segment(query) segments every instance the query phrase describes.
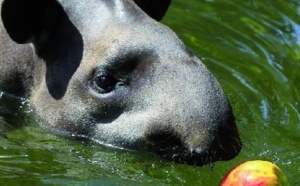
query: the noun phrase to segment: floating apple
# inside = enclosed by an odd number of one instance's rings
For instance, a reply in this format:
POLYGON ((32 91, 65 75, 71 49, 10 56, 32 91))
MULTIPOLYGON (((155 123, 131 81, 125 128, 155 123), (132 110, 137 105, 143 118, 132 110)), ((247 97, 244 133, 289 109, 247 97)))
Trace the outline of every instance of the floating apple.
POLYGON ((254 161, 248 161, 237 166, 232 169, 227 173, 223 179, 220 184, 220 186, 289 186, 289 185, 285 176, 278 166, 270 162, 266 161, 256 160, 252 160, 254 161))

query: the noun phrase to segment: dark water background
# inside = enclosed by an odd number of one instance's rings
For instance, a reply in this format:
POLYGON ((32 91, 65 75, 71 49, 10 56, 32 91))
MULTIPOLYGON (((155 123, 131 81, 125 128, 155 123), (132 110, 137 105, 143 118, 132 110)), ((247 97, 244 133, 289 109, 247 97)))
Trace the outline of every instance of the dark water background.
POLYGON ((191 0, 174 0, 163 22, 174 30, 190 49, 201 59, 217 78, 228 95, 234 110, 244 147, 240 155, 231 161, 215 163, 212 171, 210 166, 198 167, 183 165, 165 161, 157 157, 143 153, 118 150, 109 148, 86 142, 81 142, 68 138, 59 137, 42 128, 36 126, 33 118, 26 112, 30 112, 26 100, 13 101, 5 95, 0 98, 0 132, 5 134, 5 126, 10 127, 7 123, 12 123, 16 125, 30 125, 9 132, 4 135, 0 136, 0 185, 204 185, 218 185, 224 174, 232 167, 244 161, 256 159, 268 160, 277 164, 285 173, 292 186, 300 185, 300 73, 300 1, 296 0, 191 0))

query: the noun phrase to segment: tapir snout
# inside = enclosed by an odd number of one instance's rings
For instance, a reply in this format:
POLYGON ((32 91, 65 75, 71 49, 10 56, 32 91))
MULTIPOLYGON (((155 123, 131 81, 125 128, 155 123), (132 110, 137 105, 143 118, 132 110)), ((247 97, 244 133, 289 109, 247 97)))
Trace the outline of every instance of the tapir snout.
POLYGON ((241 145, 233 113, 227 98, 217 81, 199 59, 189 52, 178 38, 170 29, 153 19, 160 20, 169 5, 169 1, 95 0, 84 1, 78 0, 22 0, 4 0, 1 13, 4 27, 0 26, 2 44, 0 46, 4 58, 0 60, 1 71, 0 82, 0 88, 5 91, 29 97, 37 117, 41 123, 68 133, 80 135, 104 144, 125 148, 141 150, 157 153, 180 162, 200 165, 219 160, 227 160, 236 156, 241 149, 241 145), (11 86, 13 81, 21 82, 21 87, 11 86), (15 56, 19 56, 19 61, 16 65, 15 56), (27 43, 33 43, 33 51, 27 43))

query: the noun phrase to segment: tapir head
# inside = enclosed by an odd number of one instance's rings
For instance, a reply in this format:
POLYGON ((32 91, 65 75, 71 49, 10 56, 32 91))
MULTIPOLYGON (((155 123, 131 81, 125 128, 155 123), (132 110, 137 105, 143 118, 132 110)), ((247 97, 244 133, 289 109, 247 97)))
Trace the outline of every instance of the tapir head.
POLYGON ((227 160, 236 156, 241 149, 241 145, 234 117, 229 102, 217 81, 204 65, 192 54, 186 49, 184 45, 171 30, 156 21, 162 18, 170 1, 130 0, 26 0, 5 0, 2 7, 2 19, 9 36, 16 42, 21 44, 32 43, 34 52, 32 59, 32 86, 28 94, 36 114, 42 123, 60 130, 81 136, 85 136, 101 143, 124 148, 154 152, 181 162, 200 165, 219 160, 227 160))

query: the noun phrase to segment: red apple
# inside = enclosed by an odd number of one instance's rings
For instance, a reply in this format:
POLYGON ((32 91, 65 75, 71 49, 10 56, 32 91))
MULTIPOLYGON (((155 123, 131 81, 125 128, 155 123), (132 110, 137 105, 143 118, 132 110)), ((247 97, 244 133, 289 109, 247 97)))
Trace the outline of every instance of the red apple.
POLYGON ((255 160, 253 161, 248 161, 237 166, 230 170, 221 181, 220 186, 289 186, 289 185, 285 176, 278 166, 268 161, 255 160))

